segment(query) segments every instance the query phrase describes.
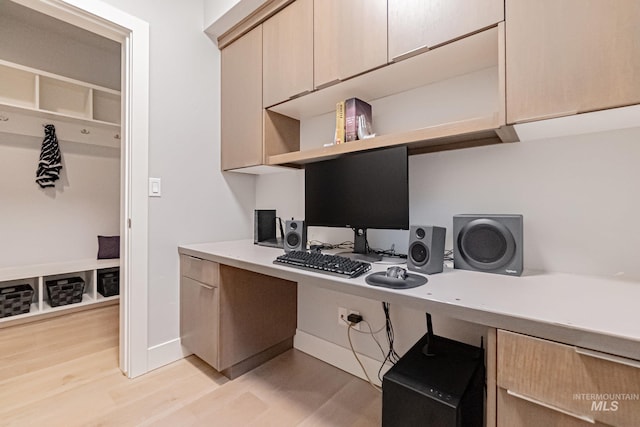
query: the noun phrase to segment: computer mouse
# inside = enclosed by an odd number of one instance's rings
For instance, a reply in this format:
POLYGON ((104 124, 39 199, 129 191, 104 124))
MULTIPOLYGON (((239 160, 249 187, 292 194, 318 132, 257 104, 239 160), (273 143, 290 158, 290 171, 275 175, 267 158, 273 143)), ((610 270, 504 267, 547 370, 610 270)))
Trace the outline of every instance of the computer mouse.
POLYGON ((407 276, 407 270, 401 267, 397 266, 393 266, 388 268, 385 275, 390 278, 400 279, 404 280, 407 276))

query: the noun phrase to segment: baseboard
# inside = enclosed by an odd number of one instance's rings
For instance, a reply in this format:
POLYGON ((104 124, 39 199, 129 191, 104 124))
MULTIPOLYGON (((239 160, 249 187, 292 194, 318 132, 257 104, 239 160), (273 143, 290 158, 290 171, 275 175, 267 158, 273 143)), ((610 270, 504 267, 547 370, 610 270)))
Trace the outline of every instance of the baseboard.
MULTIPOLYGON (((298 329, 294 338, 294 348, 306 353, 342 370, 360 378, 366 381, 367 380, 353 354, 351 350, 312 335, 298 329)), ((377 385, 381 385, 377 375, 380 368, 381 362, 362 354, 358 353, 359 358, 366 370, 373 383, 377 385)), ((382 369, 381 376, 391 367, 388 365, 382 369)))
POLYGON ((148 348, 148 360, 147 365, 149 371, 156 369, 163 366, 181 359, 191 354, 182 347, 180 338, 178 338, 173 340, 148 348))

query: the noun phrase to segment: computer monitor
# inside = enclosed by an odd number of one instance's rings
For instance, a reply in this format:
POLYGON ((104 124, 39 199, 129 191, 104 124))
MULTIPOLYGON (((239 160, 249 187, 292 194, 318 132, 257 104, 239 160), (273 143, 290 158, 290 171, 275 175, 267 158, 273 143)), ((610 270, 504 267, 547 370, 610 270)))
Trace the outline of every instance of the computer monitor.
POLYGON ((366 238, 366 229, 409 229, 408 155, 406 147, 394 147, 385 149, 349 154, 334 159, 308 164, 305 168, 305 221, 308 226, 345 227, 354 229, 354 252, 356 258, 373 259, 380 258, 370 253, 366 238))

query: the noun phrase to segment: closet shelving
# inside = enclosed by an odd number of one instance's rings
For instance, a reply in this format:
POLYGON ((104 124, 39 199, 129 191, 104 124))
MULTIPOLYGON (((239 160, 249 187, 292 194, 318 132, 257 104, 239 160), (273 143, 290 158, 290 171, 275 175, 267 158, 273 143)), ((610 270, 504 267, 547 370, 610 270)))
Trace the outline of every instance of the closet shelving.
POLYGON ((18 315, 0 318, 0 324, 31 317, 38 316, 44 317, 46 315, 61 311, 67 311, 97 304, 117 303, 119 296, 104 297, 97 292, 97 274, 101 270, 120 266, 120 259, 111 260, 85 260, 57 263, 23 266, 0 269, 0 288, 4 288, 22 284, 30 284, 34 290, 30 312, 18 315), (45 282, 49 280, 66 278, 78 276, 86 282, 82 302, 55 307, 50 306, 47 298, 45 282))
POLYGON ((0 132, 43 137, 42 125, 49 123, 56 125, 56 132, 59 140, 99 145, 116 148, 120 147, 121 96, 119 91, 90 84, 6 61, 0 59, 0 132))

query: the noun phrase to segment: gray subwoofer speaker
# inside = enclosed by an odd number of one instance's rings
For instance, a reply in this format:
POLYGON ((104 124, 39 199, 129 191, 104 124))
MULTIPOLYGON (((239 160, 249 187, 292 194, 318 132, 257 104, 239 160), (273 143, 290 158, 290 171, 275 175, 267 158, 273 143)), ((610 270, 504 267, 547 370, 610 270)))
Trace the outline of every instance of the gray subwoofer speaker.
POLYGON ((457 215, 453 217, 454 249, 454 268, 508 275, 521 275, 523 268, 523 215, 457 215))

